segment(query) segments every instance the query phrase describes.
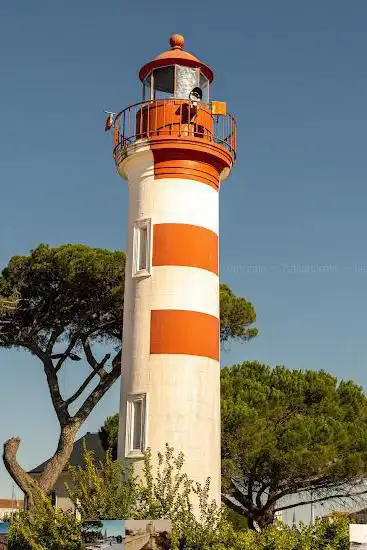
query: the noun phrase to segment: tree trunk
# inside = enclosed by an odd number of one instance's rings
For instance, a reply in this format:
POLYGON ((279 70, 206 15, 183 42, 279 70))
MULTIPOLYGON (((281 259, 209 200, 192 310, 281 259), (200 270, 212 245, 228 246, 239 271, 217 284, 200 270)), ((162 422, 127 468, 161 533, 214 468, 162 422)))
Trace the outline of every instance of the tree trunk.
POLYGON ((54 487, 59 477, 67 464, 73 449, 76 434, 81 424, 80 422, 73 421, 62 427, 56 452, 50 460, 37 480, 31 477, 19 464, 16 457, 20 442, 20 438, 12 438, 5 442, 4 446, 3 457, 4 463, 8 472, 15 482, 25 494, 29 508, 33 503, 33 492, 38 489, 43 491, 45 494, 49 494, 54 487))
POLYGON ((275 512, 274 507, 270 507, 272 508, 266 508, 258 511, 258 513, 254 519, 258 525, 260 530, 262 530, 268 527, 274 523, 275 517, 275 512))
POLYGON ((51 492, 62 472, 67 464, 73 449, 75 438, 81 424, 78 422, 73 422, 63 427, 62 427, 56 452, 47 464, 38 481, 40 487, 47 495, 51 492))
POLYGON ((33 491, 37 486, 37 482, 18 464, 16 456, 20 443, 20 438, 11 438, 4 443, 3 452, 3 458, 4 464, 9 474, 24 493, 29 506, 32 506, 33 502, 33 491))
POLYGON ((253 518, 249 518, 249 517, 247 518, 248 524, 248 528, 252 530, 256 530, 255 524, 253 518))

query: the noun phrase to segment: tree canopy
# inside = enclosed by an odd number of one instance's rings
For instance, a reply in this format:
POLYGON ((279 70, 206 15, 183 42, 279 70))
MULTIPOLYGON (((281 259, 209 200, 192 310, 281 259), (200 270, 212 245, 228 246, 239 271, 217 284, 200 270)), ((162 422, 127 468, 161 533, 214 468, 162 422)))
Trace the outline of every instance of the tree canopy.
MULTIPOLYGON (((311 502, 310 491, 314 502, 330 499, 343 499, 356 498, 366 493, 363 482, 367 474, 367 402, 362 389, 351 381, 338 382, 336 378, 325 372, 291 370, 283 367, 271 368, 256 362, 246 362, 239 365, 223 368, 221 372, 222 452, 223 501, 235 512, 245 518, 252 527, 256 525, 263 527, 272 523, 276 512, 311 502), (287 501, 285 497, 299 495, 297 500, 287 501)), ((116 452, 118 428, 118 414, 108 418, 100 431, 105 448, 112 448, 116 452)))
POLYGON ((256 313, 254 308, 251 303, 244 298, 235 295, 228 285, 220 284, 220 338, 222 344, 231 340, 242 341, 247 341, 254 337, 258 334, 258 328, 251 326, 256 320, 256 313))
MULTIPOLYGON (((39 359, 44 369, 53 406, 60 425, 60 435, 57 450, 39 479, 39 485, 46 493, 51 490, 70 456, 77 431, 99 401, 121 374, 121 338, 123 326, 123 292, 126 257, 123 252, 94 248, 78 244, 69 244, 53 247, 41 244, 27 256, 14 256, 0 275, 0 348, 25 348, 39 359), (68 398, 61 395, 58 377, 60 370, 68 363, 83 360, 89 365, 90 373, 79 387, 68 398), (69 409, 81 399, 82 403, 72 415, 69 409), (100 358, 101 348, 96 343, 103 344, 102 349, 106 351, 100 358)), ((227 342, 233 339, 245 341, 256 335, 256 329, 250 327, 257 318, 252 305, 243 298, 235 296, 228 286, 222 284, 220 293, 221 305, 221 342, 227 342)), ((35 483, 19 465, 16 456, 20 442, 19 438, 12 438, 4 444, 4 462, 10 474, 23 491, 31 498, 30 488, 35 483)))
MULTIPOLYGON (((0 276, 0 290, 1 302, 6 305, 0 311, 0 348, 25 348, 41 361, 46 377, 51 398, 60 426, 60 435, 57 450, 38 480, 40 487, 47 492, 51 490, 70 456, 77 431, 101 398, 121 373, 120 357, 125 254, 81 245, 65 245, 54 248, 45 245, 41 245, 28 256, 14 256, 0 276), (88 363, 91 372, 77 390, 66 398, 61 395, 58 377, 60 371, 68 361, 78 361, 83 358, 88 363), (95 342, 109 344, 110 350, 99 360, 93 348, 95 342), (73 415, 68 408, 84 395, 84 400, 73 415), (10 301, 12 307, 6 307, 10 301)), ((35 483, 17 462, 16 454, 20 442, 19 438, 12 438, 4 444, 4 462, 10 474, 31 500, 30 489, 35 483)))
POLYGON ((358 495, 366 491, 360 483, 367 473, 367 401, 361 388, 351 381, 337 383, 337 379, 326 372, 292 370, 282 367, 273 368, 254 362, 245 363, 222 369, 221 383, 222 440, 223 499, 228 506, 247 517, 250 525, 256 523, 261 527, 272 523, 276 511, 311 502, 309 491, 314 493, 313 501, 358 495), (296 504, 284 504, 284 497, 296 494, 302 496, 296 504))
POLYGON ((106 451, 111 450, 113 459, 117 459, 118 430, 119 432, 119 413, 116 413, 115 415, 107 417, 103 425, 99 431, 100 440, 103 447, 106 451))

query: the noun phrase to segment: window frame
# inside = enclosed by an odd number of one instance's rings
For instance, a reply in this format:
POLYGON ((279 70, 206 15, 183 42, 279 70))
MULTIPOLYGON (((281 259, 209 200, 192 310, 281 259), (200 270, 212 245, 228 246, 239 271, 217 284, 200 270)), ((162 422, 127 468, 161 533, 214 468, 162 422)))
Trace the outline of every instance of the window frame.
POLYGON ((199 72, 199 87, 202 89, 203 93, 203 98, 202 103, 210 105, 210 82, 209 80, 201 70, 199 72), (202 78, 205 79, 206 83, 207 92, 206 93, 206 99, 204 96, 204 92, 205 86, 204 88, 200 85, 202 84, 201 80, 202 78))
POLYGON ((163 101, 175 98, 176 72, 176 64, 167 64, 156 68, 152 70, 151 83, 152 84, 151 89, 152 89, 151 98, 156 101, 163 101), (156 97, 157 92, 163 92, 162 90, 156 90, 156 77, 158 72, 168 69, 172 69, 173 77, 173 90, 172 94, 169 92, 165 92, 168 95, 164 97, 156 97))
MULTIPOLYGON (((157 68, 150 71, 143 81, 143 101, 147 101, 152 100, 159 101, 161 100, 155 98, 155 92, 154 71, 158 69, 167 68, 173 66, 174 70, 174 91, 173 95, 171 99, 178 99, 177 96, 176 86, 177 80, 177 66, 184 67, 188 65, 180 65, 180 63, 167 64, 157 68), (149 78, 150 84, 150 98, 145 97, 144 88, 144 82, 149 78)), ((201 87, 201 76, 207 81, 207 99, 203 99, 203 103, 210 104, 210 89, 211 85, 209 80, 206 76, 202 71, 200 67, 192 67, 198 71, 198 81, 197 86, 201 87)), ((165 99, 161 99, 163 101, 165 99)))
POLYGON ((143 218, 135 221, 133 231, 133 247, 132 270, 132 277, 135 278, 147 277, 151 276, 152 270, 152 222, 151 218, 143 218), (140 246, 141 230, 146 229, 147 240, 146 245, 146 257, 147 263, 146 268, 140 269, 140 246))
POLYGON ((153 99, 153 73, 151 70, 146 77, 144 79, 142 85, 143 83, 142 89, 143 87, 142 94, 142 100, 147 102, 153 99), (145 97, 146 95, 146 91, 147 87, 146 84, 149 80, 149 88, 150 92, 149 97, 145 97))
POLYGON ((138 394, 129 394, 127 398, 126 413, 126 426, 125 449, 125 458, 138 457, 142 457, 147 447, 147 393, 140 393, 138 394), (134 403, 139 402, 141 403, 141 440, 140 449, 135 449, 133 444, 134 442, 134 403))

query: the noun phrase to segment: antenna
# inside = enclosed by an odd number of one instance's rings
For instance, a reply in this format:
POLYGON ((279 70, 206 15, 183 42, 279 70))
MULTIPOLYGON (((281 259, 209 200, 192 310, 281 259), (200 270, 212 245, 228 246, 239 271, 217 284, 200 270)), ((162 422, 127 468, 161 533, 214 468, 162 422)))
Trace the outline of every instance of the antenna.
POLYGON ((11 501, 12 499, 11 510, 11 515, 13 518, 14 508, 14 501, 16 500, 15 495, 15 486, 13 482, 12 487, 12 496, 11 501))

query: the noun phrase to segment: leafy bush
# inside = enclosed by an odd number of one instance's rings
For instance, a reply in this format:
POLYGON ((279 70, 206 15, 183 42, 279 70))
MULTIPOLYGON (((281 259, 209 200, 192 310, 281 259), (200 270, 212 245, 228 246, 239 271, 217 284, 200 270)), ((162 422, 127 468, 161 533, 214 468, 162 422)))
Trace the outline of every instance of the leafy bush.
POLYGON ((111 450, 107 451, 103 462, 95 462, 93 452, 87 449, 84 442, 83 457, 83 467, 69 467, 71 484, 66 486, 70 498, 81 517, 83 521, 102 519, 131 518, 134 513, 137 497, 137 483, 131 471, 125 471, 121 461, 112 460, 111 450))
POLYGON ((225 540, 213 547, 217 550, 315 550, 349 550, 349 527, 347 519, 338 517, 331 521, 327 519, 317 520, 314 526, 309 526, 301 525, 298 529, 289 527, 281 522, 277 522, 261 532, 247 530, 242 532, 236 531, 234 529, 227 531, 225 540))
POLYGON ((34 506, 29 510, 20 513, 12 519, 9 529, 9 537, 8 550, 79 550, 83 548, 81 538, 81 529, 80 524, 73 515, 54 508, 51 503, 50 499, 39 491, 35 490, 33 494, 34 506))
POLYGON ((223 511, 213 502, 209 502, 209 479, 203 487, 189 479, 184 470, 184 457, 182 453, 175 456, 173 449, 167 445, 163 453, 158 453, 157 467, 153 466, 151 451, 147 450, 144 457, 144 474, 142 479, 135 478, 131 471, 125 471, 120 462, 112 461, 109 451, 103 463, 95 464, 92 452, 84 447, 84 468, 71 468, 71 483, 72 489, 68 487, 69 496, 81 516, 82 521, 123 518, 140 519, 171 519, 173 526, 173 548, 203 549, 208 548, 216 542, 224 524, 228 523, 224 518, 223 511))
MULTIPOLYGON (((150 450, 144 456, 144 475, 141 480, 133 476, 131 471, 125 472, 120 462, 114 462, 108 452, 104 462, 96 465, 91 452, 84 448, 84 468, 71 468, 72 485, 69 495, 79 512, 83 521, 124 518, 141 519, 170 519, 173 525, 172 550, 349 550, 348 520, 344 517, 317 521, 314 527, 302 526, 298 529, 290 528, 280 522, 260 532, 235 529, 225 510, 209 500, 209 479, 203 488, 189 479, 184 470, 184 458, 182 454, 175 455, 173 449, 167 445, 164 453, 159 453, 156 467, 154 467, 150 450)), ((81 540, 81 524, 72 516, 52 507, 50 500, 42 494, 37 494, 34 499, 35 505, 31 510, 22 513, 12 521, 9 536, 9 550, 79 550, 83 548, 81 540)))

